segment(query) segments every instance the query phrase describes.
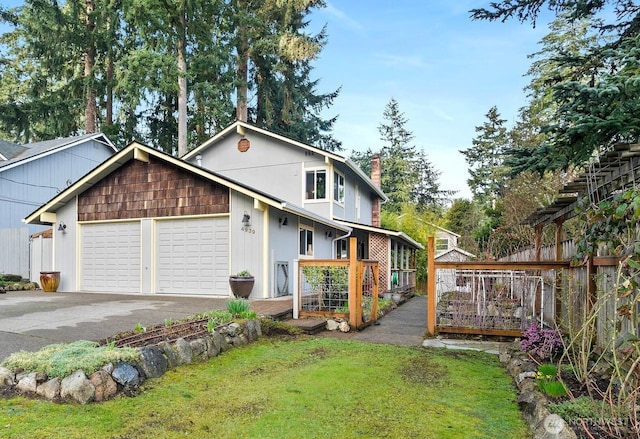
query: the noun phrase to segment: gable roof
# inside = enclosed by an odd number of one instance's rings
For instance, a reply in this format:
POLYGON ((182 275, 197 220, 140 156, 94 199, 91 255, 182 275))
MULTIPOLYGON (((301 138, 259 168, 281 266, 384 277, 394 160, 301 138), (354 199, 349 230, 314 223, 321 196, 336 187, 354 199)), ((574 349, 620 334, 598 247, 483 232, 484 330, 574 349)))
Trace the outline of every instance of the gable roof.
MULTIPOLYGON (((103 133, 92 133, 79 136, 75 136, 38 142, 25 145, 10 145, 5 148, 8 154, 10 150, 15 153, 10 159, 8 156, 6 161, 0 161, 0 172, 16 167, 37 159, 75 146, 88 140, 93 140, 104 144, 115 152, 117 152, 117 148, 112 143, 103 133)), ((0 154, 2 154, 2 149, 0 149, 0 154)))
POLYGON ((148 161, 148 157, 151 156, 211 181, 221 184, 258 200, 277 209, 293 214, 298 215, 349 233, 350 228, 260 191, 206 169, 177 158, 158 150, 136 142, 132 143, 109 158, 26 217, 23 221, 28 224, 52 224, 42 215, 51 212, 56 212, 80 194, 93 186, 105 177, 118 169, 131 160, 137 160, 148 161))
POLYGON ((476 259, 475 255, 462 249, 458 247, 453 247, 435 256, 434 259, 440 259, 447 255, 451 253, 458 253, 467 257, 476 259))
POLYGON ((26 147, 6 141, 0 139, 0 161, 6 161, 10 160, 27 149, 26 147))
POLYGON ((372 191, 385 201, 389 201, 387 197, 381 189, 371 180, 370 176, 366 175, 352 160, 331 152, 300 142, 241 121, 236 121, 197 147, 185 154, 181 159, 189 160, 200 154, 205 150, 225 138, 234 133, 244 136, 248 130, 260 134, 301 149, 312 152, 334 161, 345 165, 363 180, 372 191))

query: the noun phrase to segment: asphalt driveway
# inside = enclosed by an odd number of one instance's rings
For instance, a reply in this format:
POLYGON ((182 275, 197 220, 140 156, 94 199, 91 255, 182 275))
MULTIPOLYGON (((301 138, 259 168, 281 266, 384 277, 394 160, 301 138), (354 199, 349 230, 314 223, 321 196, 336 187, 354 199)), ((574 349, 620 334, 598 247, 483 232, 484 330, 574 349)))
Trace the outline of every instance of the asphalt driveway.
POLYGON ((35 351, 49 344, 68 342, 79 340, 100 340, 120 332, 133 330, 138 323, 144 326, 164 323, 166 319, 176 320, 215 309, 226 309, 227 298, 128 295, 91 293, 45 293, 41 291, 15 291, 0 295, 0 362, 18 350, 35 351))

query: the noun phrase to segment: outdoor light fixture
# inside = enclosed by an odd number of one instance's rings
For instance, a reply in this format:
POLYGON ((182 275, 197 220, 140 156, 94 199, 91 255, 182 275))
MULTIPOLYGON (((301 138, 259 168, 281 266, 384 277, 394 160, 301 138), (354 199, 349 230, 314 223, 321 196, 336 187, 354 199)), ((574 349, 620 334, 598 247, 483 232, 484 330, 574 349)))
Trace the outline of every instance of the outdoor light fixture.
POLYGON ((326 231, 325 234, 326 238, 330 238, 334 235, 332 235, 332 231, 326 231))
POLYGON ((288 224, 288 217, 284 216, 279 218, 279 222, 280 226, 287 226, 288 224))
POLYGON ((249 214, 245 211, 242 220, 242 222, 245 227, 247 227, 251 226, 251 219, 249 214))
POLYGON ((66 233, 66 229, 67 227, 65 223, 61 221, 58 228, 58 231, 62 231, 60 232, 66 233))

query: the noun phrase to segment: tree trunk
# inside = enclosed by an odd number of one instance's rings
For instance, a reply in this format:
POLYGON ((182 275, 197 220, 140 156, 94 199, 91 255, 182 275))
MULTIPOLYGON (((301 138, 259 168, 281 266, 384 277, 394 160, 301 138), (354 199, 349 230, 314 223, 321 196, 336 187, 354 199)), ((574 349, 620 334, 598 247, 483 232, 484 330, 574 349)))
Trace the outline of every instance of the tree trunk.
POLYGON ((187 77, 186 48, 186 20, 185 11, 180 11, 180 33, 177 46, 178 56, 178 84, 179 88, 178 101, 178 157, 182 157, 187 151, 187 77))
POLYGON ((95 133, 97 130, 97 109, 95 87, 93 79, 94 74, 93 69, 95 64, 96 50, 93 40, 93 34, 95 27, 93 13, 95 6, 92 0, 86 0, 86 23, 87 37, 89 41, 85 51, 85 55, 84 78, 86 90, 85 129, 86 133, 95 133))
POLYGON ((247 98, 248 92, 248 49, 244 49, 238 51, 237 78, 238 83, 236 100, 237 98, 237 105, 236 118, 240 121, 247 122, 248 116, 247 98))

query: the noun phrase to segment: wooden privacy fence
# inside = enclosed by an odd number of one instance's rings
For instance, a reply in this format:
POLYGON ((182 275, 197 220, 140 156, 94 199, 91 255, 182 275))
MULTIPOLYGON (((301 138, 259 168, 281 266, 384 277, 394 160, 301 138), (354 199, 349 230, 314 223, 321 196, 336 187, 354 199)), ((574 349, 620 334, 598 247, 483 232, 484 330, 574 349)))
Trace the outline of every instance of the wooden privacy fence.
POLYGON ((377 261, 356 260, 356 238, 350 238, 350 259, 329 259, 301 260, 297 261, 298 284, 294 296, 294 317, 317 316, 343 318, 347 318, 351 327, 357 329, 362 328, 376 321, 377 317, 379 289, 379 267, 377 261))
POLYGON ((558 261, 546 262, 436 262, 434 258, 435 251, 434 238, 430 237, 428 241, 427 324, 427 333, 434 336, 436 332, 447 332, 492 335, 520 336, 523 330, 534 320, 541 319, 545 314, 553 316, 555 312, 555 290, 559 287, 561 280, 560 271, 569 268, 569 262, 558 261))

